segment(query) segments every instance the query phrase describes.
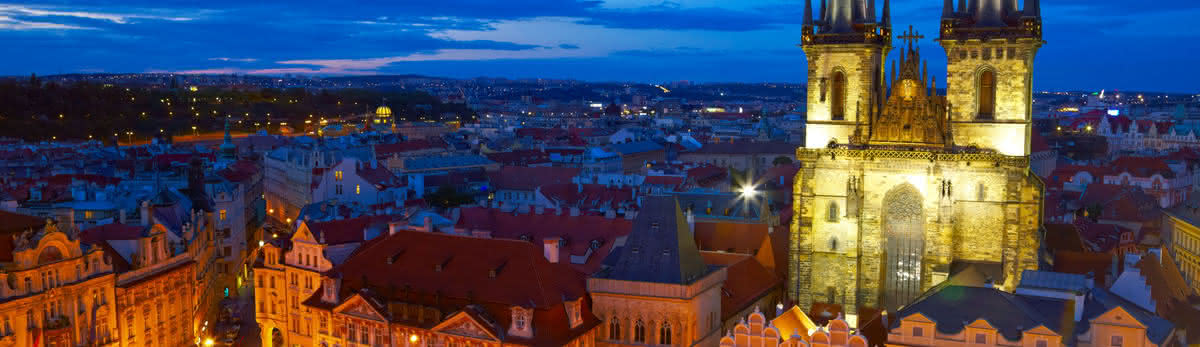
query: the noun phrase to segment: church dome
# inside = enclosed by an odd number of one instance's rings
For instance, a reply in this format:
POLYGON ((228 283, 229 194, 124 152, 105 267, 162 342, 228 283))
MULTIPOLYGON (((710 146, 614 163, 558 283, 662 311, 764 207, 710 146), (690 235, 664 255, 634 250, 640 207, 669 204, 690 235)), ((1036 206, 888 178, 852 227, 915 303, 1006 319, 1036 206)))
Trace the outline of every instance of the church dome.
POLYGON ((387 106, 379 106, 375 111, 375 112, 378 117, 389 117, 393 114, 392 113, 391 109, 387 106))

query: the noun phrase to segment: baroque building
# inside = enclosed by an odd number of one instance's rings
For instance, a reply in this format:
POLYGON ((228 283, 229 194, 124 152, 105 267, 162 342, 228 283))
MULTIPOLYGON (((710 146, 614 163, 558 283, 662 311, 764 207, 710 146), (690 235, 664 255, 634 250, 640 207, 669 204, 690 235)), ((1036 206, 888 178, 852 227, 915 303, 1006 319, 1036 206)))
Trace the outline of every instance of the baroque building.
POLYGON ((1023 10, 1017 10, 1015 1, 985 0, 945 4, 939 41, 949 56, 947 95, 938 95, 935 81, 928 73, 915 42, 923 37, 910 30, 897 38, 905 41, 886 81, 882 65, 892 47, 888 0, 884 0, 881 19, 875 20, 874 0, 830 0, 813 20, 810 0, 806 3, 802 46, 809 59, 808 141, 796 153, 802 168, 796 175, 788 289, 790 297, 803 307, 819 302, 843 305, 851 313, 862 307, 884 308, 893 312, 965 265, 985 268, 1003 288, 1012 290, 1024 269, 1036 269, 1043 184, 1030 169, 1031 89, 1032 58, 1042 43, 1037 0, 1026 0, 1023 10))

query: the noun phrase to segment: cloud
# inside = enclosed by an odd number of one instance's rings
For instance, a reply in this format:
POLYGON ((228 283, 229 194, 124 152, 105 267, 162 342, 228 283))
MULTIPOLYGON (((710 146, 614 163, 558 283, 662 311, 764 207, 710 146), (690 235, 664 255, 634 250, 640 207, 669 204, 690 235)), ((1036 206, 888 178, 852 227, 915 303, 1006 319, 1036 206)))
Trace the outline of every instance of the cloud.
POLYGON ((573 44, 564 44, 566 43, 558 45, 559 48, 564 49, 580 49, 580 46, 573 44))
POLYGON ((66 24, 20 20, 0 14, 0 30, 94 30, 95 28, 86 27, 66 24))
POLYGON ((207 59, 212 61, 235 62, 255 62, 259 60, 255 58, 239 58, 219 57, 215 57, 207 59))
POLYGON ((127 24, 136 19, 144 19, 174 21, 190 21, 196 19, 191 17, 177 16, 167 16, 151 14, 98 12, 71 10, 60 10, 22 5, 0 4, 0 15, 4 15, 22 17, 68 17, 109 22, 119 24, 127 24))

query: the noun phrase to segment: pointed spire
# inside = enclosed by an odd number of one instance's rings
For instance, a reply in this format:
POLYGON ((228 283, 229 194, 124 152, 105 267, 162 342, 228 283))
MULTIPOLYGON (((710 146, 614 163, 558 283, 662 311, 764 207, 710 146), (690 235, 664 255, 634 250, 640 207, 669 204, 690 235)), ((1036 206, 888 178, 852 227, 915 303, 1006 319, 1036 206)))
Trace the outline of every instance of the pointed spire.
POLYGON ((864 0, 867 1, 867 14, 866 21, 872 23, 876 22, 876 9, 875 4, 876 0, 864 0))
POLYGON ((1025 7, 1022 12, 1023 16, 1028 17, 1040 17, 1040 0, 1025 0, 1025 7))
POLYGON ((1003 0, 1002 9, 1002 18, 1008 18, 1017 15, 1017 0, 1003 0))
POLYGON ((883 4, 882 15, 882 19, 881 23, 883 27, 890 27, 890 0, 884 0, 883 4))
POLYGON ((958 0, 957 13, 967 13, 969 9, 968 10, 967 0, 958 0))
POLYGON ((811 26, 813 24, 812 11, 812 0, 805 0, 804 16, 803 21, 803 25, 807 26, 811 26))
POLYGON ((955 12, 953 4, 953 0, 946 0, 944 1, 943 12, 942 17, 945 18, 951 17, 953 16, 955 12))
POLYGON ((897 73, 896 66, 896 60, 893 60, 892 63, 891 71, 891 75, 889 84, 894 85, 894 84, 896 80, 897 73))
POLYGON ((829 18, 827 4, 826 5, 827 0, 821 0, 820 5, 820 12, 819 14, 821 23, 819 24, 822 26, 828 25, 829 18))

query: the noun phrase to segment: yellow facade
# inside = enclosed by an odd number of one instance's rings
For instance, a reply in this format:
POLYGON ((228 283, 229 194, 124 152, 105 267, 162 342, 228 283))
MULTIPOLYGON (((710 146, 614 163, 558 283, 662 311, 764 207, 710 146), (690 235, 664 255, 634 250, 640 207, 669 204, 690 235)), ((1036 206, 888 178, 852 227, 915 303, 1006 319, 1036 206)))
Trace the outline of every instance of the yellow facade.
POLYGON ((1189 285, 1193 292, 1200 293, 1200 229, 1192 222, 1196 216, 1193 209, 1188 205, 1194 203, 1190 200, 1182 206, 1169 210, 1166 219, 1165 225, 1168 242, 1167 246, 1173 259, 1175 260, 1184 279, 1189 285))
POLYGON ((12 235, 17 239, 12 262, 4 266, 6 280, 0 291, 0 346, 33 346, 36 341, 44 346, 107 345, 114 341, 118 331, 116 310, 114 306, 114 276, 111 264, 97 248, 84 252, 79 240, 72 231, 59 231, 53 224, 43 230, 31 231, 23 235, 12 235))
POLYGON ((996 270, 998 287, 1013 290, 1023 269, 1036 269, 1043 186, 1030 170, 1029 151, 1031 120, 1030 78, 1034 53, 1041 44, 1040 23, 1036 33, 1027 28, 971 28, 952 18, 944 19, 941 43, 951 55, 946 96, 937 94, 935 78, 929 76, 916 41, 924 37, 910 30, 897 38, 907 41, 888 74, 881 64, 891 49, 891 29, 886 16, 880 25, 838 27, 838 18, 824 15, 816 28, 806 23, 803 42, 809 65, 807 145, 797 150, 797 160, 802 167, 795 180, 788 292, 802 308, 817 302, 840 304, 851 314, 863 306, 895 310, 950 275, 951 263, 972 264, 996 270), (840 103, 844 109, 843 121, 830 116, 840 103), (883 79, 890 74, 890 87, 883 79))

